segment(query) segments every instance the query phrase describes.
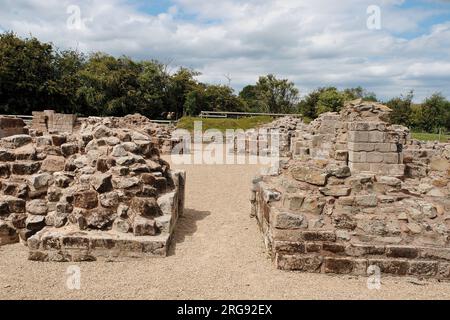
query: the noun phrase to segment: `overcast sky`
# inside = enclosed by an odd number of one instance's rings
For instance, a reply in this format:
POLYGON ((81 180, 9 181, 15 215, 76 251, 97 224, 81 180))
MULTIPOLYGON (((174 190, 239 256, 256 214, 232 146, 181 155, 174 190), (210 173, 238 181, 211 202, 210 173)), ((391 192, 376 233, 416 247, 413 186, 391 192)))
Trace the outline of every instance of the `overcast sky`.
POLYGON ((21 36, 33 35, 43 41, 53 42, 59 49, 76 48, 83 52, 102 51, 118 56, 126 55, 139 59, 156 59, 170 63, 173 69, 182 66, 191 67, 203 73, 199 80, 217 84, 228 84, 227 76, 231 78, 231 85, 238 90, 247 84, 254 83, 260 75, 271 73, 293 80, 303 95, 320 86, 352 87, 360 85, 377 93, 379 98, 386 99, 414 89, 417 101, 438 90, 450 99, 450 0, 444 0, 262 0, 93 0, 0 0, 0 31, 12 30, 21 36), (372 4, 381 8, 381 29, 368 28, 367 21, 374 22, 373 11, 367 11, 372 4), (81 19, 78 19, 78 7, 81 19))

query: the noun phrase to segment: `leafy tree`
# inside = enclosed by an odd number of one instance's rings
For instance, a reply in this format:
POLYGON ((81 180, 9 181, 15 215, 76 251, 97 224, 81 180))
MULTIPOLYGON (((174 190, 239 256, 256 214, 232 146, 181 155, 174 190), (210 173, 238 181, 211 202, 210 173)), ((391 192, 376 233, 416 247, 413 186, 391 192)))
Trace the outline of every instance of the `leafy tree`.
POLYGON ((81 78, 79 72, 84 66, 86 59, 85 55, 76 51, 68 50, 69 51, 57 52, 55 56, 54 66, 56 75, 55 80, 55 86, 57 89, 51 96, 51 107, 56 110, 66 113, 79 113, 80 104, 77 93, 81 85, 81 78))
POLYGON ((182 67, 174 74, 170 77, 169 84, 169 104, 170 112, 175 112, 177 119, 185 114, 184 106, 187 99, 188 94, 193 91, 198 87, 198 82, 194 79, 201 74, 193 70, 182 67))
POLYGON ((39 42, 36 38, 19 39, 14 33, 8 33, 0 34, 0 111, 3 113, 22 114, 29 114, 33 110, 41 110, 47 108, 47 104, 51 95, 57 91, 55 79, 55 74, 53 66, 54 58, 52 45, 39 42))
POLYGON ((246 109, 250 112, 256 113, 261 112, 261 107, 258 100, 258 94, 257 87, 254 85, 248 85, 243 88, 239 94, 240 99, 246 104, 246 109))
POLYGON ((320 96, 324 89, 320 88, 318 89, 313 91, 304 98, 299 104, 299 110, 301 114, 309 119, 313 119, 317 118, 317 106, 320 96))
POLYGON ((223 85, 209 85, 201 84, 187 95, 185 106, 186 113, 189 115, 196 116, 202 111, 213 111, 236 112, 245 111, 245 103, 238 97, 234 93, 234 91, 231 87, 223 85))
POLYGON ((242 100, 246 103, 247 109, 253 112, 287 113, 292 113, 296 111, 298 100, 299 102, 299 92, 294 83, 289 81, 286 79, 277 79, 274 75, 270 74, 269 75, 260 77, 256 85, 250 85, 243 88, 239 95, 242 100))
POLYGON ((422 124, 421 128, 428 132, 431 132, 444 127, 447 125, 446 120, 446 116, 448 113, 449 103, 441 93, 434 93, 433 95, 426 99, 422 106, 422 115, 421 120, 422 124))
POLYGON ((317 115, 327 112, 339 112, 343 107, 346 100, 344 94, 340 92, 334 87, 329 87, 322 90, 318 98, 316 109, 317 115))
POLYGON ((387 102, 387 106, 392 109, 391 119, 392 123, 408 126, 412 125, 411 124, 412 108, 412 102, 414 95, 413 91, 411 91, 405 96, 401 95, 400 97, 396 97, 392 99, 387 102))
POLYGON ((368 91, 360 86, 353 88, 345 89, 343 93, 346 95, 346 100, 364 99, 362 100, 367 101, 377 102, 377 98, 375 93, 371 92, 368 91))

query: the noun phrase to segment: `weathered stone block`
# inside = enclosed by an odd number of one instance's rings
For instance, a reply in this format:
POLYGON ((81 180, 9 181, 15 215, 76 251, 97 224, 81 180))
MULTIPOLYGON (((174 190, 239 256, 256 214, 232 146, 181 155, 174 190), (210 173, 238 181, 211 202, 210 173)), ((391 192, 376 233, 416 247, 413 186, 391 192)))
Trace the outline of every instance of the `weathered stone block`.
POLYGON ((48 155, 44 160, 42 163, 41 171, 52 172, 57 172, 64 171, 65 169, 65 165, 66 161, 64 157, 58 156, 48 155))
POLYGON ((295 254, 306 253, 305 244, 306 243, 301 242, 297 242, 279 241, 275 241, 273 245, 274 245, 274 252, 283 253, 295 254))
POLYGON ((93 191, 94 190, 90 190, 88 191, 78 192, 74 194, 74 206, 78 208, 89 209, 93 209, 97 207, 98 203, 97 192, 93 191))
POLYGON ((330 258, 328 257, 324 259, 324 272, 326 273, 343 274, 348 274, 352 273, 354 265, 354 263, 352 259, 346 258, 330 258))
POLYGON ((330 186, 322 188, 319 189, 321 193, 327 196, 342 197, 351 195, 350 194, 352 189, 349 187, 345 186, 341 186, 337 185, 338 186, 330 186))
POLYGON ((325 185, 327 180, 328 174, 323 171, 323 170, 311 167, 303 166, 301 167, 295 167, 291 169, 291 174, 294 179, 312 184, 314 185, 323 186, 325 185))
POLYGON ((308 223, 306 219, 303 215, 298 214, 294 214, 286 212, 279 212, 274 215, 274 219, 273 224, 275 228, 284 229, 305 229, 308 227, 308 223))
POLYGON ((373 131, 369 132, 369 140, 367 141, 374 143, 384 142, 386 138, 386 136, 384 132, 378 131, 373 131))
POLYGON ((156 222, 153 220, 148 219, 140 216, 136 216, 134 219, 133 224, 133 234, 136 236, 154 236, 156 235, 158 231, 157 229, 156 222))
POLYGON ((301 208, 305 198, 302 194, 289 194, 283 197, 283 207, 289 210, 295 211, 299 211, 301 208))
POLYGON ((367 131, 350 131, 348 134, 348 141, 351 142, 355 142, 360 143, 365 142, 369 142, 369 132, 367 131))
POLYGON ((401 247, 387 246, 386 251, 386 256, 392 258, 404 258, 413 259, 418 257, 419 253, 418 249, 413 247, 401 247))
POLYGON ((323 262, 323 258, 318 256, 293 255, 280 254, 276 254, 275 262, 277 267, 282 270, 292 270, 310 272, 320 272, 321 267, 323 262))
POLYGON ((41 166, 41 162, 29 162, 24 161, 20 162, 14 162, 12 165, 12 170, 13 174, 20 175, 30 175, 34 174, 38 172, 41 166))
POLYGON ((409 267, 408 274, 412 275, 423 276, 435 276, 438 272, 438 262, 424 261, 411 261, 409 267))
POLYGON ((383 153, 375 152, 368 152, 366 156, 366 162, 371 163, 382 163, 384 159, 384 155, 383 153))
POLYGON ((398 275, 402 275, 402 276, 407 274, 409 269, 409 263, 405 260, 399 260, 379 259, 369 259, 368 261, 368 265, 374 265, 379 267, 382 273, 398 275))
POLYGON ((130 207, 132 211, 138 215, 143 216, 149 218, 154 218, 162 215, 161 209, 159 207, 155 198, 146 198, 134 197, 131 202, 131 206, 130 207))

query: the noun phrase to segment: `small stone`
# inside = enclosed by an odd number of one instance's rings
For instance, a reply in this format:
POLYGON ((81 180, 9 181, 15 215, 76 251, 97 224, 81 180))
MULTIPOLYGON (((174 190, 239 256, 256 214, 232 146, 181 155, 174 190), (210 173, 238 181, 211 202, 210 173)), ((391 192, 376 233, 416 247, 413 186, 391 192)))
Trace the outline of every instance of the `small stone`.
POLYGON ((74 206, 79 208, 88 209, 93 209, 97 207, 98 203, 97 192, 93 191, 85 191, 83 192, 79 192, 74 194, 74 206))
POLYGON ((53 178, 51 174, 47 173, 41 173, 43 174, 38 174, 31 176, 29 180, 32 187, 35 189, 47 188, 53 181, 53 178))
POLYGON ((13 148, 18 148, 28 144, 32 142, 32 140, 31 136, 27 135, 16 135, 8 137, 1 139, 5 142, 10 146, 13 148))
POLYGON ((45 220, 45 216, 39 215, 32 215, 28 216, 25 222, 26 226, 27 229, 31 230, 36 231, 40 230, 46 226, 45 220))
POLYGON ((159 207, 155 198, 144 198, 134 197, 132 200, 131 205, 130 207, 132 211, 138 215, 140 215, 148 218, 152 218, 163 215, 162 214, 161 210, 159 207))
POLYGON ((408 223, 407 226, 411 233, 416 234, 420 234, 422 231, 422 229, 420 225, 416 223, 408 223))
POLYGON ((126 150, 123 145, 116 145, 113 149, 113 150, 111 154, 114 157, 126 157, 128 156, 128 152, 126 150))
POLYGON ((311 167, 305 166, 298 166, 300 167, 295 167, 291 169, 291 174, 294 179, 305 182, 315 185, 321 186, 325 186, 327 180, 328 174, 326 173, 322 170, 311 167))
POLYGON ((120 218, 124 219, 128 217, 128 213, 129 207, 123 204, 120 204, 117 209, 117 214, 120 218))
POLYGON ((97 192, 102 193, 108 192, 112 190, 112 183, 111 181, 112 175, 108 174, 97 174, 99 173, 95 174, 90 178, 90 182, 91 184, 97 192))
POLYGON ((48 209, 47 204, 45 200, 40 200, 36 199, 36 200, 29 201, 26 205, 26 212, 32 215, 46 215, 48 211, 48 209))
POLYGON ((127 220, 123 219, 116 219, 113 224, 113 229, 119 232, 123 233, 127 233, 130 231, 131 227, 127 220))
POLYGON ((66 161, 64 157, 58 156, 48 155, 44 161, 42 163, 41 170, 47 172, 57 172, 64 171, 65 169, 65 163, 66 161))
POLYGON ((112 130, 105 126, 106 125, 102 125, 98 127, 93 133, 94 138, 98 139, 111 136, 113 135, 112 130))
POLYGON ((102 206, 108 208, 113 208, 118 206, 119 204, 119 197, 117 193, 117 192, 114 191, 112 192, 100 194, 99 198, 102 206))
POLYGON ((74 143, 66 143, 62 145, 61 146, 61 151, 64 156, 67 157, 75 154, 78 153, 79 149, 78 145, 74 143))
POLYGON ((133 234, 136 236, 155 236, 157 232, 157 229, 156 222, 153 220, 148 219, 140 216, 136 216, 133 222, 133 234))
POLYGON ((328 187, 320 188, 319 191, 323 194, 327 196, 342 197, 349 196, 351 192, 352 189, 350 187, 340 186, 332 186, 328 187))

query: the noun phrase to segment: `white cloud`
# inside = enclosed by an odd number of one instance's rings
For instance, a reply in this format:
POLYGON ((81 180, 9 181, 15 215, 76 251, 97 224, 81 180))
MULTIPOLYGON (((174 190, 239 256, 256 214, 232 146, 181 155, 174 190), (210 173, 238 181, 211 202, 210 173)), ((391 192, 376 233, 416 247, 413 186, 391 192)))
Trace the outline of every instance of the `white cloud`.
POLYGON ((437 14, 436 9, 400 8, 401 0, 379 0, 382 16, 382 30, 368 30, 366 26, 366 9, 374 0, 349 0, 345 1, 325 0, 222 0, 173 0, 167 12, 152 16, 138 10, 134 0, 132 5, 123 0, 82 0, 76 1, 0 0, 0 7, 9 9, 0 11, 0 26, 27 37, 30 33, 44 41, 50 41, 60 48, 78 48, 84 51, 103 51, 116 55, 126 54, 141 59, 155 58, 198 69, 203 73, 201 80, 217 83, 228 83, 225 74, 232 76, 232 85, 238 88, 255 81, 259 75, 271 73, 292 79, 304 93, 318 86, 332 85, 342 87, 362 85, 386 98, 415 88, 418 100, 436 89, 450 97, 450 75, 448 63, 450 56, 450 22, 436 25, 421 36, 410 39, 399 36, 405 32, 418 32, 423 22, 437 14), (68 5, 79 5, 85 27, 78 30, 67 29, 68 5))

